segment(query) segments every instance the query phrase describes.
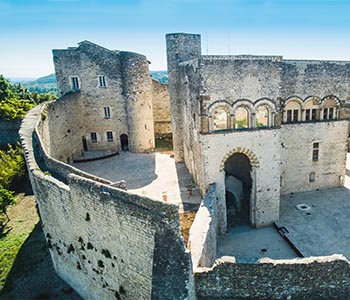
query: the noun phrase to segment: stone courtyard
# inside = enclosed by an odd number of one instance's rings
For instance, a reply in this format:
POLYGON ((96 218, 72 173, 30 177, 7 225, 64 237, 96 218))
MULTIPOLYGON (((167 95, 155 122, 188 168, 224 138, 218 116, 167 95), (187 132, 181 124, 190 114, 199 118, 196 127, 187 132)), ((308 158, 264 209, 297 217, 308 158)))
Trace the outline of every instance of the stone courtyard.
POLYGON ((122 152, 118 155, 103 159, 88 162, 74 163, 73 166, 94 175, 114 182, 122 180, 126 181, 128 191, 143 196, 162 201, 166 198, 166 201, 173 204, 179 205, 180 211, 192 210, 198 207, 201 201, 201 196, 184 163, 176 163, 174 159, 168 154, 158 153, 152 153, 146 154, 140 153, 122 152))
MULTIPOLYGON (((264 257, 275 259, 287 259, 312 256, 322 256, 334 254, 343 254, 350 260, 350 230, 350 190, 343 188, 334 188, 319 191, 296 193, 281 197, 280 220, 275 222, 275 226, 257 229, 246 226, 237 226, 229 228, 226 234, 218 237, 218 257, 225 256, 235 256, 238 263, 253 263, 264 257), (305 205, 306 209, 302 210, 296 209, 298 204, 305 205)), ((187 169, 183 163, 177 163, 167 154, 158 153, 138 154, 127 152, 123 152, 118 155, 104 159, 81 163, 75 163, 74 166, 92 174, 113 181, 126 180, 128 191, 142 196, 146 196, 163 202, 166 194, 166 201, 179 206, 180 211, 192 210, 197 208, 201 200, 200 194, 187 169)))
POLYGON ((268 257, 274 259, 288 259, 300 257, 321 256, 326 256, 334 254, 342 254, 350 260, 350 246, 349 242, 350 238, 350 190, 342 187, 309 192, 304 192, 287 195, 281 197, 280 220, 276 222, 274 226, 258 229, 251 228, 246 226, 238 226, 229 228, 226 234, 218 238, 218 257, 225 256, 235 256, 238 263, 254 263, 263 257, 268 257), (301 207, 301 210, 296 207, 301 207))

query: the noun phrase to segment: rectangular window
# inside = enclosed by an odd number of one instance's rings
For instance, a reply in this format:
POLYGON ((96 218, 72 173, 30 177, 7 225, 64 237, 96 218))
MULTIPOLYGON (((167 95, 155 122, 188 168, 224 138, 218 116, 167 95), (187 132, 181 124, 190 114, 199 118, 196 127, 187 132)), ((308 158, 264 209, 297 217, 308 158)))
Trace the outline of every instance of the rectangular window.
POLYGON ((113 132, 109 131, 107 133, 107 141, 109 142, 113 142, 113 132))
POLYGON ((306 109, 306 113, 305 118, 306 120, 310 120, 310 114, 311 116, 310 112, 311 110, 310 109, 306 109))
POLYGON ((110 108, 108 107, 104 107, 104 114, 106 119, 109 118, 110 118, 110 108))
POLYGON ((71 79, 72 89, 75 90, 79 90, 80 86, 79 88, 79 80, 77 76, 72 76, 71 79))
POLYGON ((306 109, 306 113, 305 118, 307 121, 310 120, 316 120, 317 110, 315 109, 306 109))
POLYGON ((333 115, 334 113, 334 108, 332 107, 333 108, 329 108, 329 119, 334 119, 333 115))
POLYGON ((297 109, 293 110, 287 110, 287 123, 298 122, 299 112, 299 110, 297 109))
POLYGON ((97 136, 96 132, 91 132, 91 142, 93 143, 97 143, 97 136))
POLYGON ((106 81, 105 76, 100 75, 99 78, 99 87, 101 88, 105 88, 106 86, 106 81))
POLYGON ((312 157, 312 161, 318 161, 319 159, 319 144, 320 143, 317 142, 313 143, 312 157))
POLYGON ((297 122, 298 120, 298 116, 299 110, 293 110, 293 122, 297 122))
POLYGON ((326 120, 328 119, 328 108, 324 108, 323 115, 323 119, 326 120))
POLYGON ((316 109, 312 109, 311 112, 311 120, 316 120, 317 110, 316 109))

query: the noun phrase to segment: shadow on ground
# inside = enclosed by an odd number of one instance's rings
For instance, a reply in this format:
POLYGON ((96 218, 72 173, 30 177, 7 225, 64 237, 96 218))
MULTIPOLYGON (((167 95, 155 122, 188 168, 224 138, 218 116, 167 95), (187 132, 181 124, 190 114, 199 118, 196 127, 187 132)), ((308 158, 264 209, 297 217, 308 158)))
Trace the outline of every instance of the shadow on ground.
POLYGON ((21 248, 19 252, 8 276, 4 287, 0 293, 0 300, 27 300, 43 299, 80 300, 81 298, 55 273, 40 223, 39 221, 21 248))

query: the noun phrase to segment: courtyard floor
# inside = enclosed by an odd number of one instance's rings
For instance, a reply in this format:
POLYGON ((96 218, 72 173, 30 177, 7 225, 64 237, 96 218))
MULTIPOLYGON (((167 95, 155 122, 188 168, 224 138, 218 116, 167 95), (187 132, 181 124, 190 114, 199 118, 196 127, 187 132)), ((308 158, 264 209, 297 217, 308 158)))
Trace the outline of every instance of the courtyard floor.
MULTIPOLYGON (((259 229, 254 229, 247 226, 238 226, 230 228, 226 234, 218 237, 218 257, 228 255, 236 257, 238 263, 252 263, 263 257, 269 257, 275 259, 288 259, 303 256, 321 256, 335 254, 343 254, 350 260, 350 190, 343 188, 333 188, 324 190, 291 194, 281 197, 280 210, 280 220, 274 223, 279 229, 279 233, 273 226, 259 229), (306 204, 307 210, 300 210, 295 207, 299 204, 306 204), (290 245, 291 243, 296 250, 296 252, 290 245)), ((201 202, 201 196, 188 171, 183 163, 178 163, 168 154, 157 153, 145 154, 138 154, 127 152, 123 152, 116 156, 100 160, 73 164, 77 168, 114 182, 121 180, 126 180, 129 192, 161 201, 165 195, 169 203, 179 205, 180 212, 195 210, 201 202), (188 192, 188 186, 192 186, 192 194, 188 192)))
POLYGON ((280 220, 275 223, 281 234, 273 226, 259 229, 254 229, 247 226, 238 226, 230 228, 226 234, 218 237, 218 257, 228 255, 236 257, 237 262, 244 263, 253 263, 263 257, 268 257, 274 259, 287 259, 299 257, 320 256, 325 256, 333 254, 342 254, 350 260, 350 190, 346 188, 333 188, 324 190, 291 194, 281 197, 280 210, 280 220), (296 206, 300 204, 305 206, 307 210, 299 210, 296 206), (291 247, 286 240, 289 240, 291 247), (292 247, 296 248, 295 252, 292 247))
POLYGON ((156 200, 163 201, 163 196, 166 194, 167 202, 179 205, 180 211, 185 211, 192 210, 198 207, 201 201, 201 196, 184 163, 177 163, 169 154, 157 153, 144 154, 127 152, 121 152, 120 154, 112 157, 94 161, 78 163, 74 163, 73 166, 94 175, 114 182, 122 180, 126 181, 129 192, 148 197, 156 200), (192 192, 188 193, 188 187, 192 187, 192 192))
POLYGON ((342 254, 350 260, 350 190, 343 187, 317 191, 298 193, 282 197, 280 211, 280 220, 275 224, 282 229, 285 235, 304 257, 313 256, 321 256, 335 254, 342 254), (306 204, 310 210, 298 210, 295 206, 299 204, 306 204))

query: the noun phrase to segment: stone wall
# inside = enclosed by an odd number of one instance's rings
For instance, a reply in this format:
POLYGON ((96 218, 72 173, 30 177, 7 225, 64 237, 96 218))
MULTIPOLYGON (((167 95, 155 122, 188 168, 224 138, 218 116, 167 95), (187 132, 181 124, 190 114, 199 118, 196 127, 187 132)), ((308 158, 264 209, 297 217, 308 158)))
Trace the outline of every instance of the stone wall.
POLYGON ((228 98, 233 100, 242 99, 249 99, 253 102, 263 97, 274 99, 278 97, 281 84, 281 73, 282 61, 281 57, 263 57, 247 56, 246 58, 241 56, 202 56, 201 66, 202 82, 202 89, 201 94, 210 96, 210 103, 217 100, 224 100, 228 98))
POLYGON ((348 121, 332 121, 328 122, 319 122, 299 124, 282 125, 281 129, 281 194, 285 194, 295 192, 309 191, 318 189, 342 186, 344 182, 347 148, 348 127, 349 125, 348 121), (319 143, 319 161, 313 161, 312 157, 313 145, 314 141, 319 143), (310 174, 315 172, 315 181, 310 183, 310 174))
POLYGON ((48 146, 49 155, 58 160, 69 163, 73 162, 73 156, 80 155, 83 149, 82 141, 82 137, 84 134, 85 128, 83 120, 84 114, 84 106, 82 100, 82 95, 78 92, 73 93, 69 93, 55 101, 48 104, 43 114, 45 117, 44 124, 41 130, 42 135, 46 145, 48 146))
POLYGON ((212 267, 217 256, 217 213, 216 204, 215 183, 209 186, 208 191, 204 197, 197 212, 189 233, 188 248, 191 254, 194 271, 199 267, 212 267))
POLYGON ((19 119, 16 119, 12 120, 0 120, 0 145, 15 144, 20 141, 19 134, 18 132, 21 125, 21 120, 19 119))
POLYGON ((83 149, 82 138, 85 137, 88 151, 105 150, 111 149, 115 151, 122 149, 120 137, 123 133, 129 136, 129 150, 136 152, 154 149, 154 133, 152 115, 152 104, 153 88, 149 72, 148 62, 145 56, 135 53, 109 50, 87 41, 79 43, 78 47, 59 50, 53 50, 53 56, 55 67, 58 87, 60 95, 64 95, 73 91, 72 82, 72 76, 78 77, 79 86, 78 90, 80 103, 77 103, 77 108, 72 110, 79 112, 72 118, 72 122, 82 118, 77 130, 81 130, 80 143, 81 152, 83 149), (105 86, 100 86, 100 76, 104 76, 105 86), (113 140, 107 138, 107 132, 112 132, 113 140), (91 138, 91 133, 96 133, 97 139, 96 141, 91 138))
POLYGON ((327 97, 334 100, 338 118, 350 119, 348 112, 343 105, 350 96, 350 83, 346 80, 350 75, 350 62, 336 61, 304 61, 284 60, 282 56, 223 55, 209 56, 200 54, 200 36, 193 34, 167 34, 167 49, 170 95, 175 156, 179 160, 183 159, 203 194, 209 183, 215 182, 217 186, 219 223, 220 231, 224 231, 226 227, 226 214, 224 173, 223 165, 230 156, 237 152, 251 155, 250 160, 255 160, 251 174, 253 182, 250 204, 250 214, 251 224, 258 227, 270 224, 279 218, 279 202, 280 192, 285 193, 332 187, 342 185, 344 180, 348 121, 321 121, 289 125, 281 124, 286 101, 294 96, 301 104, 299 113, 305 121, 304 101, 312 96, 322 114, 327 97), (213 130, 213 115, 218 104, 226 108, 227 130, 217 131, 213 130), (249 130, 235 130, 233 125, 239 105, 246 107, 249 121, 249 130), (268 129, 256 129, 256 116, 259 105, 268 107, 268 129), (320 158, 318 162, 311 162, 312 141, 320 143, 320 158), (315 182, 309 183, 309 175, 314 172, 316 177, 315 182))
POLYGON ((220 231, 225 231, 226 227, 225 179, 224 164, 229 157, 235 153, 242 153, 247 155, 252 165, 252 170, 251 175, 253 182, 251 193, 250 205, 251 209, 250 216, 252 225, 258 227, 268 225, 279 218, 280 178, 281 167, 280 136, 280 129, 263 129, 253 131, 245 130, 225 133, 225 132, 203 135, 201 137, 201 143, 203 154, 203 167, 205 171, 205 185, 215 181, 216 185, 218 198, 218 216, 220 231))
MULTIPOLYGON (((49 168, 45 163, 50 158, 45 158, 46 153, 40 136, 41 107, 36 107, 26 116, 20 133, 30 177, 43 224, 43 228, 55 269, 59 275, 85 299, 190 299, 193 287, 190 255, 185 250, 179 231, 179 219, 177 206, 134 195, 100 182, 86 178, 83 173, 78 175, 61 172, 42 173, 49 168), (37 137, 33 139, 33 131, 37 137)), ((51 166, 52 170, 66 170, 72 167, 51 158, 56 165, 51 166)))
POLYGON ((165 138, 170 138, 172 135, 171 118, 170 105, 168 84, 163 84, 154 79, 152 80, 153 86, 153 111, 154 129, 155 137, 158 138, 160 137, 165 138))
POLYGON ((195 274, 196 287, 198 300, 211 299, 230 299, 241 300, 245 299, 274 300, 280 299, 297 300, 307 300, 311 299, 324 300, 334 299, 343 300, 349 299, 350 291, 350 267, 349 262, 343 255, 334 255, 329 257, 309 258, 283 261, 279 260, 263 259, 258 264, 236 264, 234 257, 224 257, 217 261, 213 268, 209 269, 203 269, 195 274))
POLYGON ((350 98, 350 86, 349 82, 343 79, 350 77, 350 62, 342 61, 314 61, 292 60, 285 60, 280 56, 202 56, 201 64, 202 82, 202 89, 201 94, 210 96, 210 101, 230 99, 233 101, 240 99, 248 99, 254 102, 259 99, 266 97, 270 99, 278 100, 280 98, 285 99, 293 95, 297 95, 304 99, 309 96, 317 96, 322 98, 328 95, 334 95, 343 100, 350 98))
POLYGON ((184 133, 188 130, 185 118, 187 115, 184 110, 186 101, 188 98, 185 90, 188 89, 183 85, 189 82, 185 77, 179 65, 179 63, 186 61, 197 59, 201 56, 201 42, 200 35, 187 34, 181 33, 176 33, 172 34, 167 34, 166 37, 167 59, 169 84, 169 89, 171 108, 172 125, 173 135, 173 147, 176 161, 184 161, 184 133))
POLYGON ((154 137, 154 129, 152 108, 153 88, 152 81, 149 72, 149 63, 145 56, 129 52, 122 52, 122 58, 123 90, 123 94, 125 98, 125 104, 127 115, 127 121, 129 140, 129 149, 134 152, 143 152, 149 150, 153 150, 155 146, 154 137))

